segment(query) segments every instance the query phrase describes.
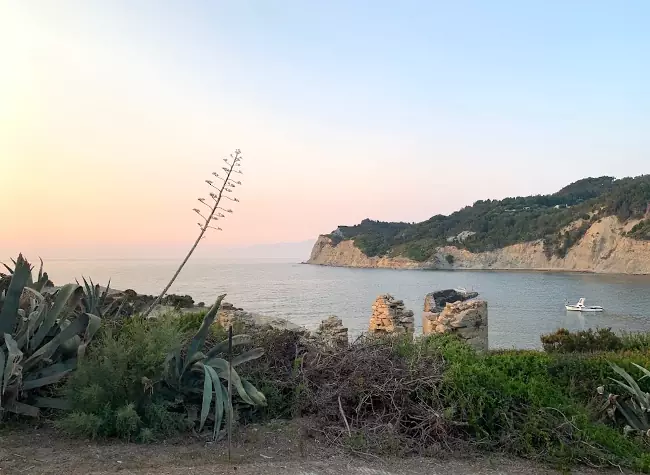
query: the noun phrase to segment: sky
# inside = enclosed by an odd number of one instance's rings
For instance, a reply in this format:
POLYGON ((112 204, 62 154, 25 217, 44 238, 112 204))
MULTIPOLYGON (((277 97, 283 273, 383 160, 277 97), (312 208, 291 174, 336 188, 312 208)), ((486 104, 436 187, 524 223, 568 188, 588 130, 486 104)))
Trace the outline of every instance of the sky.
POLYGON ((197 234, 196 199, 210 193, 204 181, 236 147, 243 151, 242 184, 234 211, 199 247, 204 256, 230 249, 311 240, 341 224, 352 225, 365 218, 412 222, 452 211, 481 199, 552 192, 585 176, 633 176, 649 172, 650 134, 650 3, 645 0, 479 1, 328 1, 0 0, 0 255, 26 252, 55 257, 180 255, 197 234))

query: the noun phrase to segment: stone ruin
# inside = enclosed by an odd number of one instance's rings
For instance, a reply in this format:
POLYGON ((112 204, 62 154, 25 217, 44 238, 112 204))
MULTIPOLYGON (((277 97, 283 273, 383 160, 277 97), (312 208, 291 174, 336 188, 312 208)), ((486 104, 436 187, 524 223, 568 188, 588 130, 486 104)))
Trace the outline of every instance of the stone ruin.
POLYGON ((412 311, 405 309, 404 304, 402 300, 397 300, 388 294, 378 296, 372 306, 372 314, 369 325, 369 334, 400 333, 406 333, 413 334, 414 330, 414 315, 412 311))
POLYGON ((423 334, 440 333, 452 333, 457 335, 478 351, 488 351, 488 315, 487 302, 483 300, 471 300, 478 296, 478 293, 450 289, 428 293, 425 299, 423 318, 423 334))
POLYGON ((235 325, 235 323, 248 324, 252 323, 253 317, 251 313, 245 311, 241 308, 236 308, 233 304, 226 302, 222 302, 217 314, 216 322, 218 322, 222 327, 227 329, 231 325, 235 325))
POLYGON ((328 346, 334 348, 346 348, 349 342, 348 337, 348 329, 344 327, 341 319, 335 316, 331 316, 322 321, 317 330, 313 332, 313 336, 324 343, 328 346))

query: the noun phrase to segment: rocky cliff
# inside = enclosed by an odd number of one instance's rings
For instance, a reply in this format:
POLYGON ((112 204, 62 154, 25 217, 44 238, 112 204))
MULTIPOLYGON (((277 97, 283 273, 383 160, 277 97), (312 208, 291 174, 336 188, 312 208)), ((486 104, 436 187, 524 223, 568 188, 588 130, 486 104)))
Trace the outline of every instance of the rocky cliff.
POLYGON ((475 253, 451 245, 438 248, 436 254, 426 262, 419 262, 403 257, 368 257, 354 245, 353 240, 344 240, 336 244, 327 236, 320 236, 314 246, 308 263, 321 265, 351 267, 411 269, 492 269, 496 270, 517 269, 582 271, 604 273, 650 274, 650 241, 642 241, 629 238, 623 234, 639 221, 631 221, 623 226, 616 217, 610 216, 592 224, 580 241, 571 247, 564 258, 553 256, 550 260, 545 256, 541 240, 511 245, 494 251, 475 253))

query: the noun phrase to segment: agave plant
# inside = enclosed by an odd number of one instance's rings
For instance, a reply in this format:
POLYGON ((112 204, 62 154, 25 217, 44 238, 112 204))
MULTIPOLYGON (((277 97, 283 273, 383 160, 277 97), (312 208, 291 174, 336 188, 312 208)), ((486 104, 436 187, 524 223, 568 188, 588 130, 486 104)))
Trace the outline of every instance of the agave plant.
MULTIPOLYGON (((230 364, 224 356, 229 346, 228 340, 217 344, 204 353, 203 348, 210 329, 225 295, 221 295, 205 316, 200 328, 189 344, 184 357, 180 348, 169 355, 166 361, 165 384, 186 402, 196 401, 201 407, 199 430, 203 429, 212 407, 214 416, 213 438, 217 438, 226 410, 231 419, 233 410, 229 397, 228 386, 229 382, 243 403, 255 406, 266 406, 265 396, 249 382, 239 376, 234 368, 243 363, 259 358, 263 353, 263 349, 255 348, 233 357, 230 364)), ((246 335, 237 335, 232 338, 232 347, 250 344, 252 339, 246 335)))
POLYGON ((65 408, 65 400, 43 396, 40 389, 60 381, 76 368, 77 362, 84 354, 88 344, 101 325, 101 318, 85 312, 78 315, 74 313, 83 292, 79 285, 69 284, 60 288, 51 296, 47 297, 40 292, 47 282, 47 274, 42 273, 42 267, 35 282, 32 277, 32 266, 20 255, 14 263, 14 269, 10 269, 11 279, 0 303, 0 412, 7 411, 38 417, 40 408, 65 408))
MULTIPOLYGON (((650 436, 650 393, 643 392, 639 386, 638 382, 626 371, 616 364, 610 363, 611 368, 625 380, 623 381, 613 378, 609 378, 626 391, 625 395, 610 394, 606 395, 606 402, 602 409, 611 419, 616 420, 617 413, 622 415, 626 423, 625 430, 626 433, 643 433, 650 436)), ((650 376, 650 371, 642 366, 631 363, 644 374, 639 381, 650 376)), ((604 396, 604 386, 597 388, 598 393, 604 396)))
POLYGON ((83 295, 81 303, 85 311, 98 316, 102 318, 115 316, 120 314, 124 301, 119 299, 109 298, 110 288, 110 279, 103 291, 99 284, 95 284, 91 279, 82 278, 83 282, 83 295))

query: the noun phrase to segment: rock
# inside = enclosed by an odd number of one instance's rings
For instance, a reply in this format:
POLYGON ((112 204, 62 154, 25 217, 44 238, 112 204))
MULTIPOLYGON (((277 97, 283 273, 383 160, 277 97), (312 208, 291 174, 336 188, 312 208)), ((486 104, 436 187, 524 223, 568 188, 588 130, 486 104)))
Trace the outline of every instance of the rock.
POLYGON ((470 300, 447 303, 440 313, 425 311, 423 314, 423 331, 424 335, 434 333, 444 334, 446 333, 455 334, 478 351, 488 351, 488 311, 487 302, 483 300, 470 300))
POLYGON ((182 295, 170 294, 165 296, 162 300, 162 305, 170 306, 176 308, 190 308, 194 307, 194 301, 192 297, 188 295, 182 295))
POLYGON ((241 308, 236 308, 233 304, 223 301, 218 311, 216 320, 223 328, 227 328, 232 325, 239 324, 251 324, 253 320, 253 315, 250 313, 245 311, 241 308))
POLYGON ((347 347, 348 343, 348 329, 343 326, 341 319, 335 316, 331 316, 322 321, 318 328, 313 335, 327 346, 337 348, 347 347))
POLYGON ((405 309, 403 301, 394 299, 391 295, 385 294, 378 297, 371 307, 372 311, 369 324, 369 333, 373 334, 392 333, 408 333, 412 334, 414 331, 414 315, 412 311, 405 309))
POLYGON ((447 303, 469 300, 478 296, 478 292, 470 292, 462 290, 450 289, 441 290, 430 293, 425 296, 424 307, 424 312, 433 312, 440 313, 447 303))

